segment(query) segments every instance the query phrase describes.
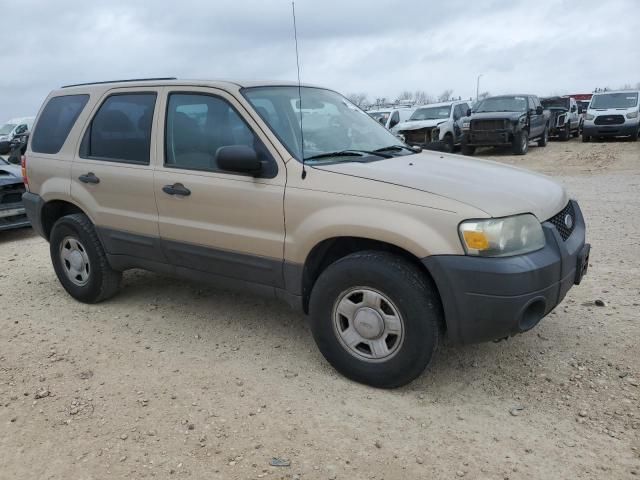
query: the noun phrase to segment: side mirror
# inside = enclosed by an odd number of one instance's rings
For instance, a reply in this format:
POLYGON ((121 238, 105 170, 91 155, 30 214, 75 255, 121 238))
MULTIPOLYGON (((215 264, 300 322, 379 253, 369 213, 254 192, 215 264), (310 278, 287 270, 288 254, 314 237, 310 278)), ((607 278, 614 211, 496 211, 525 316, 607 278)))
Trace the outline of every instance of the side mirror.
POLYGON ((466 112, 466 116, 469 116, 467 117, 471 116, 472 112, 471 108, 468 108, 466 112))
POLYGON ((391 128, 397 125, 400 122, 397 120, 393 120, 393 119, 390 121, 389 128, 391 128))
POLYGON ((578 107, 578 113, 581 114, 582 114, 584 110, 583 109, 582 107, 578 107))
POLYGON ((571 112, 576 112, 577 108, 576 105, 573 105, 571 108, 571 112))
POLYGON ((539 105, 539 106, 536 107, 535 112, 538 115, 542 115, 543 113, 543 107, 539 105))
POLYGON ((378 119, 378 121, 380 124, 384 126, 386 122, 385 118, 383 117, 382 117, 378 119))
POLYGON ((243 145, 230 145, 218 148, 215 158, 218 168, 226 171, 249 174, 256 176, 260 173, 262 166, 256 152, 253 148, 243 145))

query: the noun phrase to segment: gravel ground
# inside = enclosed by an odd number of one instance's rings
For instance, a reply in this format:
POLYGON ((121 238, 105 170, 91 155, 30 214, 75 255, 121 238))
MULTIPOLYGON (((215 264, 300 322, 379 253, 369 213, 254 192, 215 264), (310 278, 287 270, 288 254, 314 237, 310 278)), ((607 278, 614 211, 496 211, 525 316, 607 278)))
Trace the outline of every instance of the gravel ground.
POLYGON ((458 347, 445 345, 437 354, 431 367, 410 386, 390 392, 351 383, 334 372, 316 349, 304 318, 279 303, 220 291, 142 271, 127 272, 121 294, 104 304, 89 306, 74 302, 58 284, 49 261, 48 245, 29 230, 0 233, 0 455, 0 479, 202 478, 213 479, 401 479, 433 478, 510 479, 640 479, 640 314, 640 142, 580 143, 574 139, 567 143, 555 142, 543 149, 532 146, 526 158, 486 150, 478 155, 548 173, 566 185, 583 207, 592 246, 591 268, 583 284, 571 290, 564 302, 534 330, 504 342, 458 347), (290 462, 290 466, 269 466, 273 456, 290 462))

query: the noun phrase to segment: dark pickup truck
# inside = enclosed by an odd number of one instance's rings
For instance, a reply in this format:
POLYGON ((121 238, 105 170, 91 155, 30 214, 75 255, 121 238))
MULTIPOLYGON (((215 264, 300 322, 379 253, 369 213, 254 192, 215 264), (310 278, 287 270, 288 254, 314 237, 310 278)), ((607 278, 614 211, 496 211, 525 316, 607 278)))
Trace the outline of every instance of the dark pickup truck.
POLYGON ((514 154, 523 155, 527 153, 530 141, 536 140, 539 146, 544 147, 548 143, 550 112, 544 109, 537 95, 508 95, 485 98, 476 104, 473 109, 468 111, 462 122, 463 128, 462 153, 466 155, 474 155, 476 147, 487 146, 511 146, 514 154))

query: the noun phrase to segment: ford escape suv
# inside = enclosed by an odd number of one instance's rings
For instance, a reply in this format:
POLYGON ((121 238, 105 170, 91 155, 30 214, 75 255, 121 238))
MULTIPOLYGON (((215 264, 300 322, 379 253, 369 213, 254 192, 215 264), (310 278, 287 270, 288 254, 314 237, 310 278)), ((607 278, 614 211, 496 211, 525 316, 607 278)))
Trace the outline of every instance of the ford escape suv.
POLYGON ((95 303, 116 294, 124 270, 139 268, 280 298, 310 315, 312 333, 324 357, 346 377, 378 387, 396 387, 407 383, 424 371, 444 333, 454 342, 467 343, 499 339, 531 329, 561 301, 571 287, 580 282, 588 267, 589 245, 585 243, 585 224, 579 207, 558 184, 542 176, 492 162, 435 152, 417 152, 336 92, 312 86, 160 79, 70 86, 51 92, 39 113, 22 168, 28 190, 23 200, 34 228, 49 242, 53 268, 65 290, 80 302, 95 303))

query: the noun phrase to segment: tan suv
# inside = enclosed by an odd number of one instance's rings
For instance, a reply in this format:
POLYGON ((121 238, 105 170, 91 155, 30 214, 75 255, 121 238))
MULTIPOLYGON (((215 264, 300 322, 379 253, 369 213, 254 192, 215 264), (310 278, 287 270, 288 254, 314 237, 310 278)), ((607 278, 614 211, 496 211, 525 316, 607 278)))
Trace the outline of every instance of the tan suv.
POLYGON ((540 175, 486 161, 433 152, 416 152, 333 90, 282 83, 242 83, 153 79, 70 86, 51 92, 39 114, 22 168, 29 191, 23 198, 32 225, 49 243, 54 270, 65 289, 77 300, 90 303, 102 301, 117 293, 123 270, 140 268, 281 298, 310 315, 313 335, 322 353, 335 368, 350 378, 379 387, 396 387, 411 381, 426 368, 444 332, 454 342, 465 343, 498 339, 531 329, 561 301, 573 284, 579 283, 588 265, 589 245, 585 243, 585 224, 577 203, 569 199, 562 187, 540 175))

